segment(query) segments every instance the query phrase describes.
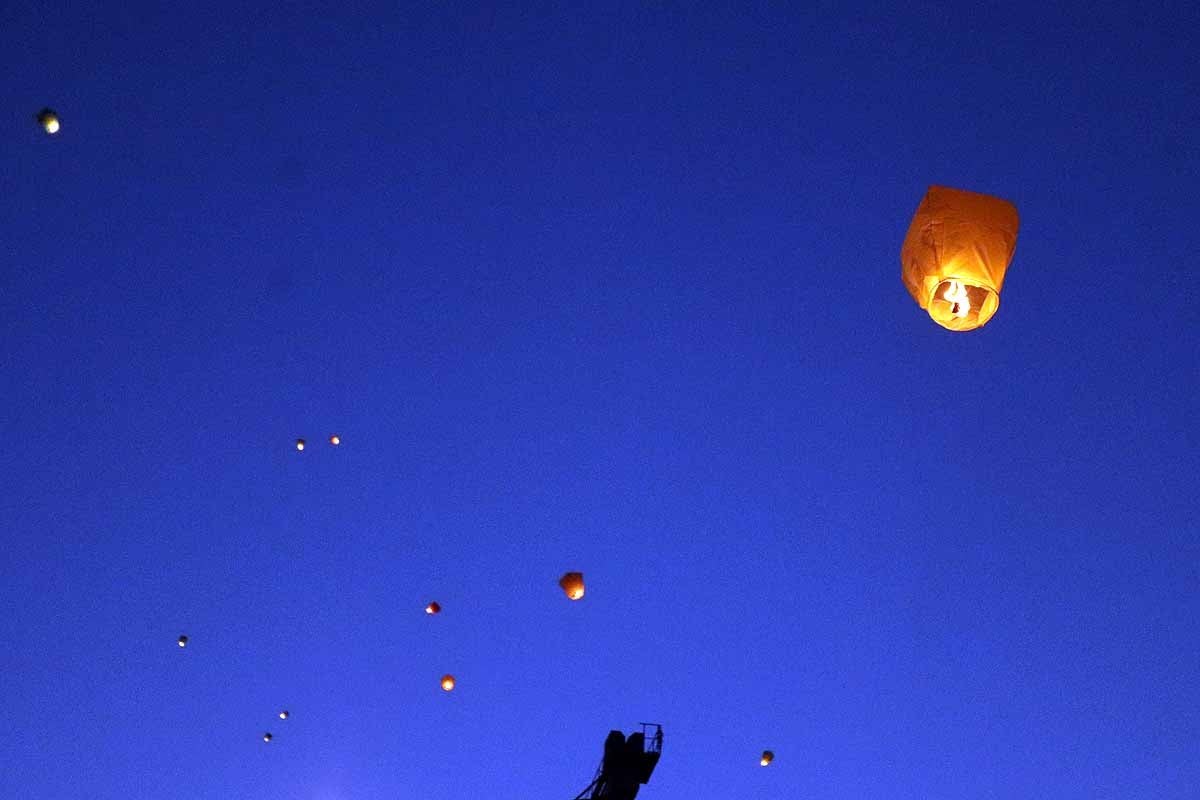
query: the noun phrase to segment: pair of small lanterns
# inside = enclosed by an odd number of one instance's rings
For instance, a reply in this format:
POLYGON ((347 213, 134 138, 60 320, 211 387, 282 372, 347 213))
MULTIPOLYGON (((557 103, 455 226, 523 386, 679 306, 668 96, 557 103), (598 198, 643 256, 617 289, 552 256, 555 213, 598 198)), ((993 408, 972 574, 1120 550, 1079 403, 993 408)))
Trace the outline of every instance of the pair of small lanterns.
MULTIPOLYGON (((302 438, 298 438, 295 443, 297 451, 303 451, 307 445, 306 440, 302 438)), ((334 446, 340 445, 340 438, 337 434, 329 436, 329 443, 334 446)))
MULTIPOLYGON (((289 710, 281 710, 278 715, 280 720, 285 720, 289 718, 290 714, 289 710)), ((269 731, 264 733, 263 740, 266 743, 270 743, 273 738, 273 734, 269 731)))

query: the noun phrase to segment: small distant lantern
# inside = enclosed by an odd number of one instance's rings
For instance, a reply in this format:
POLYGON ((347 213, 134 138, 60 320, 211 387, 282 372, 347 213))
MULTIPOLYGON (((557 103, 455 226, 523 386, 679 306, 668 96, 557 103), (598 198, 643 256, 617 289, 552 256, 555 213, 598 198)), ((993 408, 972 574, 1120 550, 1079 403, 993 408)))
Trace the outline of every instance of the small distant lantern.
POLYGON ((184 635, 179 635, 177 642, 179 647, 182 648, 186 647, 189 641, 188 636, 184 635))
POLYGON ((905 286, 916 301, 942 327, 955 331, 971 330, 985 325, 997 310, 1001 288, 1015 249, 1020 219, 1013 204, 997 197, 933 185, 928 190, 913 218, 901 249, 902 275, 905 286))
POLYGON ((336 446, 340 444, 340 437, 336 434, 330 436, 329 440, 332 445, 336 446))
POLYGON ((266 732, 263 736, 263 741, 267 743, 271 742, 273 738, 272 734, 270 732, 266 732))
POLYGON ((762 754, 760 761, 760 766, 765 767, 772 763, 774 759, 774 753, 769 750, 765 750, 762 754))
POLYGON ((285 710, 281 710, 278 715, 281 720, 286 720, 289 716, 289 711, 285 710))
POLYGON ((446 673, 441 679, 440 685, 444 691, 449 692, 455 688, 456 682, 454 676, 446 673))
POLYGON ((38 122, 48 135, 53 135, 60 131, 60 121, 58 116, 52 109, 44 108, 36 116, 38 122))
POLYGON ((441 607, 439 603, 435 602, 430 602, 425 608, 425 613, 429 615, 435 615, 441 612, 441 607))
POLYGON ((582 598, 585 592, 584 582, 582 573, 578 572, 568 572, 562 576, 559 582, 560 587, 563 589, 569 599, 576 601, 582 598))
POLYGON ((306 443, 304 439, 296 439, 296 449, 299 451, 304 451, 306 443))

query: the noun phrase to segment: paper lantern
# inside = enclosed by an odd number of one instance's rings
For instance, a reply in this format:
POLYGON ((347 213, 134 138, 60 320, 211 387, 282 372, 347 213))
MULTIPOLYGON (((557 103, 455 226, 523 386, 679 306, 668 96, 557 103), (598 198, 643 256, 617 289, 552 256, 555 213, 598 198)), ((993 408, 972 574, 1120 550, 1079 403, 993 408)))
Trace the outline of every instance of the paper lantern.
POLYGON ((306 443, 304 439, 297 439, 295 444, 298 451, 304 451, 306 443))
POLYGON ((441 607, 439 603, 435 602, 430 602, 425 608, 425 612, 430 615, 435 615, 441 612, 441 607))
POLYGON ((949 188, 933 186, 929 188, 916 211, 901 249, 902 277, 907 289, 920 306, 941 326, 954 331, 971 330, 985 325, 997 310, 1003 281, 1015 249, 1020 219, 1013 204, 997 197, 949 188))
POLYGON ((455 687, 456 682, 454 676, 447 674, 441 678, 441 687, 444 691, 448 692, 452 691, 455 687))
POLYGON ((329 440, 332 445, 336 446, 340 444, 340 437, 337 435, 331 435, 329 440))
POLYGON ((774 753, 769 750, 765 750, 762 754, 760 761, 760 765, 764 767, 768 766, 772 762, 774 758, 774 753))
POLYGON ((560 579, 559 583, 569 599, 574 600, 579 600, 584 596, 585 590, 583 577, 582 573, 576 572, 568 572, 560 579))
POLYGON ((269 743, 273 738, 272 734, 269 732, 265 732, 263 738, 264 742, 265 742, 269 743))
POLYGON ((289 718, 290 715, 288 710, 281 710, 278 715, 281 720, 285 720, 289 718))
POLYGON ((44 108, 36 117, 38 122, 48 135, 54 135, 61 129, 60 121, 57 115, 52 109, 44 108))
POLYGON ((187 635, 180 635, 177 641, 178 646, 182 648, 187 646, 189 640, 187 635))

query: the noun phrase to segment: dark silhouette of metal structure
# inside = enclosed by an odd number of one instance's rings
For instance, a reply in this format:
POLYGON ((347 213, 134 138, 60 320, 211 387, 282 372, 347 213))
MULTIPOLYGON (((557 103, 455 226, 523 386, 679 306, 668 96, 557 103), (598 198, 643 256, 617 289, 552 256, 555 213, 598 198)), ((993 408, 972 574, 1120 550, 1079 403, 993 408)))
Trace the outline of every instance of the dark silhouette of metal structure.
POLYGON ((632 733, 627 737, 619 730, 611 731, 605 741, 603 758, 592 783, 573 799, 575 800, 634 800, 641 785, 646 784, 661 756, 663 735, 661 725, 650 723, 641 723, 642 731, 632 733))

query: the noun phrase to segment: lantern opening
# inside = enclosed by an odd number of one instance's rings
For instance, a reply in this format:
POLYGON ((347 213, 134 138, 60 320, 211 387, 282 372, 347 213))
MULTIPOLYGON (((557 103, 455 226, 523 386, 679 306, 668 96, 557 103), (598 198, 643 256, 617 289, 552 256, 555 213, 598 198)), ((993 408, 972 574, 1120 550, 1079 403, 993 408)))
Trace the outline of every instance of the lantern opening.
POLYGON ((988 287, 970 283, 956 278, 948 278, 938 283, 928 304, 928 313, 940 325, 951 330, 967 330, 980 327, 990 319, 998 307, 999 295, 988 287))

